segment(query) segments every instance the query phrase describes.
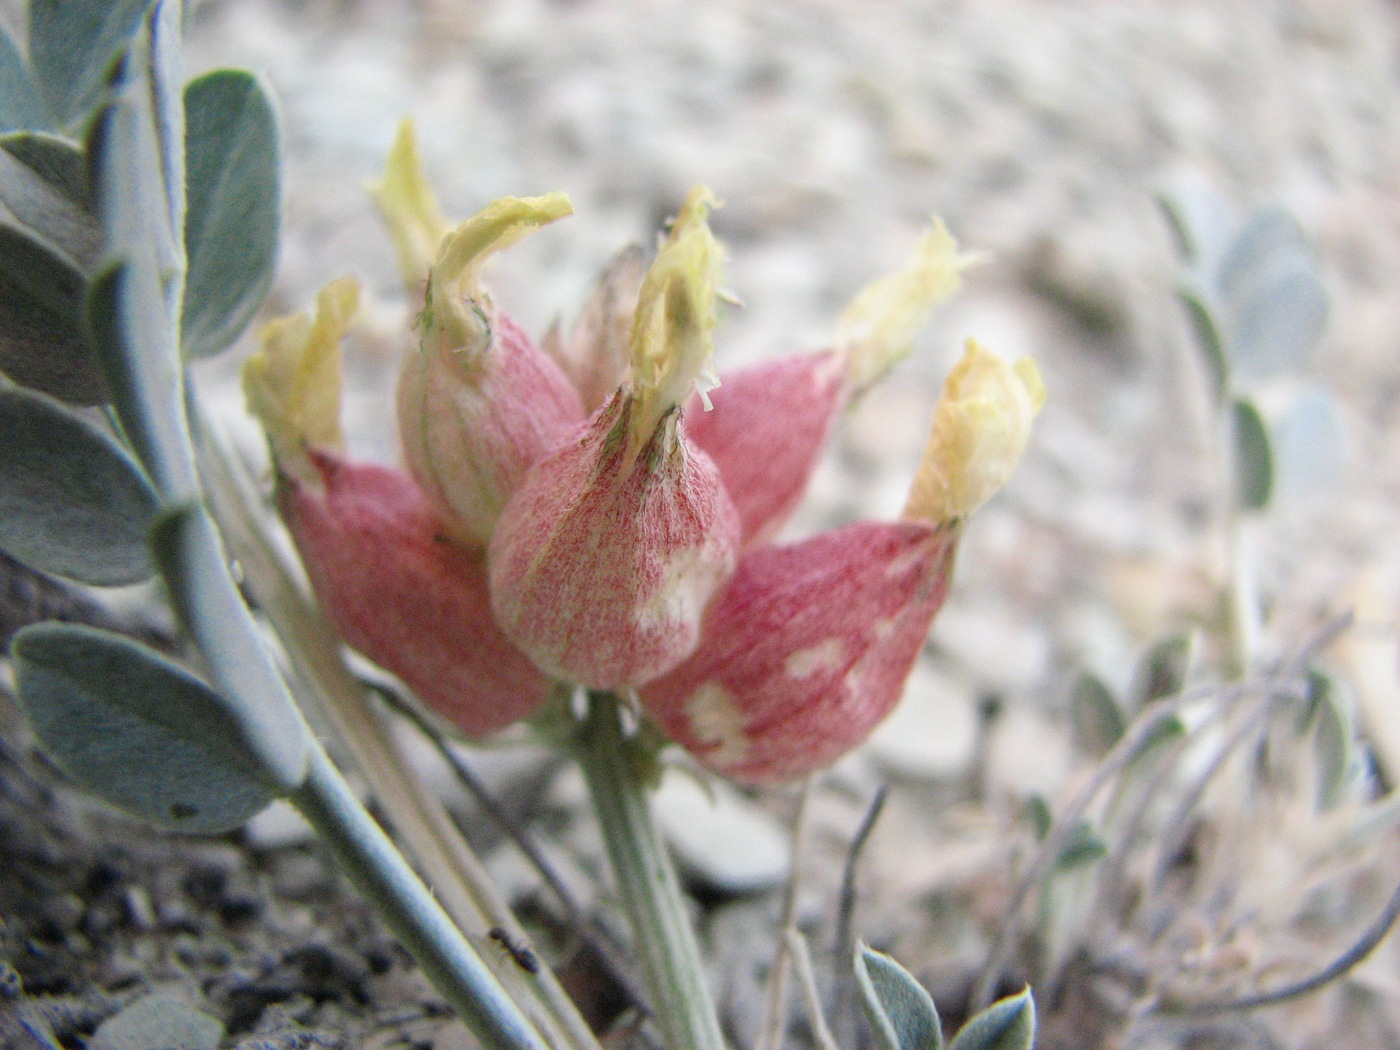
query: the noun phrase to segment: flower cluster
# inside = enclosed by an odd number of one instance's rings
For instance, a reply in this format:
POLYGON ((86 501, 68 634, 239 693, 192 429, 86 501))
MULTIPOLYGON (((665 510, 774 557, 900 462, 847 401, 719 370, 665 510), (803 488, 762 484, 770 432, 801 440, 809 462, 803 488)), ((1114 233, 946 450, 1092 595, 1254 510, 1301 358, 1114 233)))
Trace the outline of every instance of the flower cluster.
POLYGON ((322 605, 347 643, 382 665, 468 734, 484 734, 536 713, 557 683, 634 692, 647 716, 704 764, 738 780, 776 782, 822 767, 861 741, 893 707, 945 595, 963 520, 1005 482, 1024 448, 1044 393, 1032 361, 1008 365, 972 342, 947 383, 902 521, 859 523, 792 544, 772 543, 807 486, 826 436, 841 409, 903 358, 929 308, 954 290, 968 261, 939 222, 925 234, 908 266, 869 285, 846 311, 834 347, 714 376, 711 362, 722 251, 706 223, 715 201, 704 188, 691 193, 647 268, 638 251, 624 252, 604 276, 571 332, 553 331, 538 345, 497 306, 480 282, 485 259, 571 211, 563 195, 501 200, 450 230, 422 176, 411 129, 405 125, 375 196, 395 237, 406 285, 424 306, 398 382, 397 407, 406 471, 348 459, 339 423, 340 345, 357 309, 358 285, 345 278, 322 290, 315 311, 272 323, 244 371, 248 402, 268 433, 277 475, 277 499, 322 605))

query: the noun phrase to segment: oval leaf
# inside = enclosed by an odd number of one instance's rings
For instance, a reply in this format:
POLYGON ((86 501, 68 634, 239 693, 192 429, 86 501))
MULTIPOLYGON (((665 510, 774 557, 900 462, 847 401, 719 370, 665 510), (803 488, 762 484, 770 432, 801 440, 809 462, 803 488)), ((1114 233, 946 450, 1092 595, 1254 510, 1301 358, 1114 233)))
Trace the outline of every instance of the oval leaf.
POLYGON ((1279 498, 1301 498, 1325 494, 1335 489, 1344 477, 1348 460, 1346 430, 1336 401, 1325 389, 1310 385, 1301 392, 1275 426, 1273 433, 1276 484, 1279 498))
POLYGON ((1178 249, 1185 260, 1200 272, 1210 272, 1224 249, 1232 223, 1230 211, 1225 202, 1202 177, 1187 176, 1159 194, 1157 199, 1176 239, 1178 249))
POLYGON ((941 1050, 943 1043, 941 1022, 932 999, 924 988, 895 959, 861 944, 855 953, 854 966, 862 1007, 880 1050, 941 1050))
POLYGON ((1345 799, 1358 776, 1361 763, 1355 748, 1356 729, 1355 702, 1350 691, 1333 677, 1313 669, 1309 674, 1309 699, 1314 707, 1314 754, 1317 766, 1317 804, 1319 809, 1329 809, 1345 799))
POLYGON ((146 535, 156 512, 156 496, 137 466, 115 442, 52 400, 30 391, 0 390, 0 498, 0 547, 33 568, 97 585, 129 584, 148 578, 152 570, 146 535))
POLYGON ((37 234, 60 251, 69 262, 84 273, 95 262, 101 246, 101 233, 90 207, 85 158, 79 148, 67 140, 41 133, 19 132, 0 137, 0 201, 22 225, 37 234))
POLYGON ((1077 679, 1071 695, 1070 706, 1071 724, 1075 742, 1084 753, 1095 758, 1102 757, 1116 744, 1126 730, 1126 719, 1111 691, 1100 678, 1088 672, 1082 672, 1077 679))
POLYGON ((102 94, 110 64, 135 31, 151 0, 106 0, 100 3, 81 0, 31 0, 29 7, 29 53, 33 76, 54 118, 62 128, 76 124, 95 107, 102 94))
POLYGON ((1054 862, 1053 871, 1058 873, 1068 871, 1095 862, 1108 854, 1107 844, 1094 831, 1091 825, 1086 821, 1081 821, 1072 828, 1054 862))
POLYGON ((49 117, 18 46, 8 33, 0 28, 0 131, 47 128, 49 124, 49 117))
POLYGON ((1177 695, 1184 689, 1194 668, 1197 641, 1192 633, 1169 636, 1153 644, 1140 660, 1135 668, 1129 692, 1130 709, 1135 711, 1156 700, 1177 695))
POLYGON ((12 649, 20 705, 48 755, 78 783, 111 804, 165 828, 211 833, 234 828, 265 807, 275 796, 262 777, 254 755, 223 699, 190 673, 146 647, 117 635, 74 625, 47 623, 27 628, 18 634, 12 649))
POLYGON ((1188 318, 1210 380, 1211 386, 1218 403, 1223 402, 1228 391, 1229 379, 1229 362, 1226 355, 1224 339, 1213 308, 1202 293, 1195 289, 1184 287, 1178 290, 1178 297, 1187 311, 1188 318))
POLYGON ((99 404, 106 400, 105 387, 80 324, 81 316, 55 311, 20 284, 0 271, 0 371, 19 384, 38 390, 72 404, 83 405, 99 404))
POLYGON ((1031 1050, 1034 1044, 1036 1023, 1034 1002, 1030 989, 1026 988, 1021 993, 999 1000, 970 1019, 950 1045, 949 1050, 1031 1050))
POLYGON ((1258 511, 1267 506, 1273 489, 1273 458, 1267 428, 1259 411, 1250 401, 1237 399, 1233 402, 1232 423, 1232 436, 1236 498, 1241 509, 1258 511))
POLYGON ((1274 206, 1256 211, 1232 238, 1221 259, 1216 276, 1217 285, 1224 300, 1231 301, 1243 290, 1255 284, 1262 273, 1273 268, 1282 257, 1306 255, 1307 243, 1303 230, 1294 216, 1282 207, 1274 206))
POLYGON ((1328 313, 1328 297, 1325 289, 1309 262, 1300 255, 1283 260, 1260 275, 1257 280, 1241 291, 1227 311, 1228 350, 1233 366, 1243 374, 1255 378, 1267 378, 1303 365, 1324 331, 1328 313))
POLYGON ((185 96, 188 200, 184 233, 188 262, 183 319, 183 342, 186 355, 200 357, 217 353, 231 344, 253 316, 270 283, 275 261, 279 222, 279 177, 277 121, 270 99, 255 76, 243 71, 219 70, 196 79, 187 86, 185 96))

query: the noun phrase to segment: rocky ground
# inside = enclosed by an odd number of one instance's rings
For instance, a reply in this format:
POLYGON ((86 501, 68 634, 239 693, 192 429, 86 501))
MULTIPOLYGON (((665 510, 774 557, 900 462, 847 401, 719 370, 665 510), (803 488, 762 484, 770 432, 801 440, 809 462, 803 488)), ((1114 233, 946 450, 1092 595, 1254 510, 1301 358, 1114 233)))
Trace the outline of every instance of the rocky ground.
MULTIPOLYGON (((1021 810, 1034 792, 1063 807, 1090 769, 1066 725, 1070 684, 1084 667, 1124 690, 1140 652, 1160 637, 1199 627, 1201 682, 1220 669, 1216 608, 1223 562, 1218 445, 1202 374, 1174 292, 1180 265, 1154 196, 1164 188, 1203 180, 1241 211, 1281 201, 1308 230, 1332 304, 1325 338, 1304 369, 1259 394, 1268 405, 1307 382, 1330 390, 1345 426, 1347 457, 1326 486, 1289 497, 1254 530, 1269 624, 1260 653, 1266 661, 1297 651, 1332 614, 1355 607, 1359 623, 1324 654, 1353 689, 1384 786, 1400 772, 1400 687, 1396 663, 1400 458, 1394 438, 1400 343, 1400 21, 1387 0, 897 3, 598 0, 206 0, 191 23, 192 65, 240 64, 264 71, 281 100, 286 151, 286 239, 269 313, 303 308, 326 279, 355 271, 371 289, 371 330, 353 358, 348 421, 359 452, 394 457, 388 397, 403 318, 392 252, 364 195, 404 114, 417 120, 428 169, 451 215, 465 215, 496 196, 567 190, 577 215, 516 249, 492 274, 496 298, 535 332, 570 312, 606 260, 629 241, 647 242, 693 184, 708 183, 725 202, 714 223, 730 254, 727 282, 741 300, 720 331, 721 366, 827 342, 843 304, 868 278, 899 263, 932 212, 990 260, 924 330, 914 357, 846 419, 793 532, 898 512, 941 380, 970 334, 1006 356, 1034 355, 1050 392, 1034 446, 1013 485, 969 528, 955 588, 901 710, 863 753, 842 764, 818 794, 801 907, 816 944, 830 941, 845 854, 878 784, 895 785, 860 863, 858 930, 903 959, 956 1015, 1009 902, 1013 867, 1029 848, 1021 810)), ((5 727, 0 933, 26 996, 0 1000, 4 1023, 40 1011, 67 1046, 144 990, 174 990, 223 1022, 230 1046, 460 1046, 463 1040, 397 950, 324 868, 313 845, 266 823, 224 842, 167 844, 81 803, 26 760, 23 732, 5 727)), ((1336 956, 1382 906, 1395 870, 1393 821, 1342 860, 1317 844, 1342 833, 1270 797, 1212 809, 1205 831, 1237 842, 1236 865, 1166 896, 1201 919, 1190 946, 1093 913, 1077 920, 1099 953, 1059 969, 1041 1004, 1048 1046, 1400 1046, 1400 952, 1388 943, 1343 987, 1278 1008, 1196 1021, 1139 1019, 1132 1004, 1156 971, 1221 973, 1302 976, 1336 956), (1305 908, 1289 894, 1315 892, 1325 872, 1342 880, 1305 908), (1228 885, 1235 908, 1199 897, 1228 885)), ((772 936, 791 794, 731 800, 736 822, 682 843, 736 1044, 751 1045, 772 936)), ((536 820, 586 871, 592 842, 572 779, 527 755, 509 770, 536 770, 546 786, 536 820)), ((253 448, 223 365, 202 377, 253 448)), ((695 827, 694 803, 675 787, 672 829, 695 827)), ((1044 972, 1044 944, 1008 969, 1016 979, 1044 972)), ((519 866, 503 849, 493 862, 516 883, 519 866)))

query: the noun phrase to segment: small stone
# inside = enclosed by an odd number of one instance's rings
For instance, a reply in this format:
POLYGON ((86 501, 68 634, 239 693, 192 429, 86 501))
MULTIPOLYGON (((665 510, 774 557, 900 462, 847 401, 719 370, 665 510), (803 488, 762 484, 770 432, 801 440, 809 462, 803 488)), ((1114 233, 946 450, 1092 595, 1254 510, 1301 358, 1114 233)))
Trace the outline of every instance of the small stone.
POLYGON ((965 771, 972 759, 978 730, 973 688, 967 683, 941 672, 925 659, 917 664, 906 686, 904 697, 891 715, 873 734, 867 745, 871 758, 889 774, 913 779, 948 779, 965 771))
POLYGON ((305 844, 313 841, 315 835, 313 830, 303 817, 290 803, 279 800, 270 805, 247 822, 243 830, 252 847, 270 850, 305 844))
POLYGON ((787 878, 791 862, 789 836, 779 821, 724 782, 711 780, 702 785, 691 775, 674 771, 667 773, 653 799, 654 815, 684 874, 712 890, 735 895, 758 892, 778 886, 787 878))

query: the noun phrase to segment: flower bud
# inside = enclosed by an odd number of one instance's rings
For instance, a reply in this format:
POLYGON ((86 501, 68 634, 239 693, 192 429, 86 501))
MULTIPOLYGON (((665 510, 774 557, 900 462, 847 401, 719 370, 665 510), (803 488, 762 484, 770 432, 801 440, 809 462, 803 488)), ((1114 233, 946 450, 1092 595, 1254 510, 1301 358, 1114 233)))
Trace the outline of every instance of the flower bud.
POLYGON ((702 645, 685 663, 640 690, 641 705, 663 730, 707 766, 730 778, 756 784, 781 782, 824 767, 861 742, 895 706, 948 586, 957 531, 915 523, 859 523, 791 545, 759 548, 746 554, 707 612, 702 645))
POLYGON ((260 334, 261 349, 246 361, 241 374, 249 410, 260 420, 268 437, 274 461, 280 472, 314 482, 317 472, 306 459, 307 449, 342 452, 345 444, 340 422, 342 377, 341 343, 359 309, 360 285, 349 277, 332 281, 318 295, 315 316, 309 316, 304 312, 270 322, 260 334))
POLYGON ((249 405, 266 430, 278 475, 277 500, 324 612, 346 642, 398 676, 428 704, 470 734, 485 734, 529 715, 547 698, 551 683, 505 639, 491 616, 483 551, 464 548, 448 540, 441 521, 408 475, 378 466, 346 462, 340 425, 341 342, 355 311, 359 286, 343 278, 319 293, 315 318, 301 314, 271 323, 262 334, 262 347, 244 366, 244 386, 249 405))
POLYGON ((619 391, 579 437, 536 465, 503 513, 489 549, 489 576, 494 610, 504 633, 550 675, 601 690, 638 685, 671 668, 695 648, 706 603, 733 568, 738 519, 711 460, 679 438, 674 410, 665 417, 650 441, 634 455, 627 448, 635 400, 619 391))
POLYGON ((497 310, 478 286, 479 267, 488 255, 523 238, 539 226, 567 214, 570 206, 561 193, 540 198, 499 200, 463 224, 444 241, 429 275, 419 345, 406 351, 397 392, 398 415, 405 459, 410 471, 457 541, 484 547, 494 529, 497 517, 531 465, 573 431, 585 418, 577 393, 556 364, 508 317, 497 310))
POLYGON ((376 465, 351 463, 333 455, 312 450, 307 456, 318 472, 318 483, 285 476, 278 486, 278 503, 326 616, 348 644, 399 678, 430 707, 471 736, 485 735, 531 715, 548 699, 551 683, 502 634, 491 614, 483 551, 460 547, 445 536, 439 518, 407 475, 376 465))
POLYGON ((692 448, 678 429, 681 406, 698 382, 710 381, 714 294, 720 251, 705 223, 709 192, 693 191, 642 284, 631 334, 631 384, 617 391, 577 437, 535 465, 505 509, 490 543, 489 568, 493 605, 504 632, 548 673, 597 689, 639 685, 674 666, 695 648, 705 604, 733 568, 738 518, 710 457, 692 448))

